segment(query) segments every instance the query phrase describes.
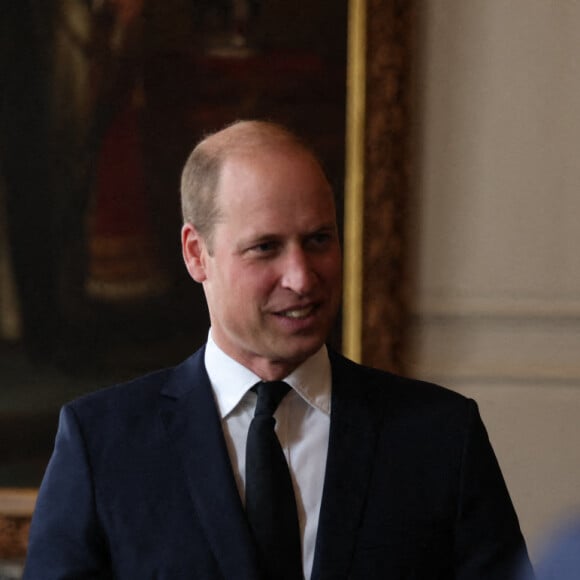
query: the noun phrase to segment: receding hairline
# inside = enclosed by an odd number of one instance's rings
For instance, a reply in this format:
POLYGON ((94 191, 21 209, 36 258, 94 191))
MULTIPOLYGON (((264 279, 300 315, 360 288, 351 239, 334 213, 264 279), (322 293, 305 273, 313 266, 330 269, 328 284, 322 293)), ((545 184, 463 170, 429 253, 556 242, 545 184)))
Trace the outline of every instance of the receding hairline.
POLYGON ((250 120, 237 121, 218 131, 207 136, 197 144, 196 149, 201 150, 209 156, 219 158, 222 163, 228 158, 245 153, 251 154, 265 147, 277 149, 278 148, 300 150, 310 155, 318 161, 317 157, 309 146, 299 137, 284 126, 270 121, 250 120))
POLYGON ((320 160, 312 148, 296 134, 282 125, 270 121, 256 120, 237 121, 214 133, 209 134, 194 147, 183 169, 181 179, 181 194, 183 219, 196 227, 211 249, 214 226, 221 218, 221 210, 218 193, 224 164, 232 160, 269 153, 280 154, 292 153, 308 157, 319 169, 327 184, 334 201, 333 189, 320 160))

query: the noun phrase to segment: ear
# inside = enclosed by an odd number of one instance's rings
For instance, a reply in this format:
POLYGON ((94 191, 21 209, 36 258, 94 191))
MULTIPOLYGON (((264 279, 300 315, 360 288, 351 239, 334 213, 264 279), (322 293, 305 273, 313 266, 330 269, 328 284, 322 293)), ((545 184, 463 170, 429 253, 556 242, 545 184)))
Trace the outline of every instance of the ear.
POLYGON ((193 225, 189 223, 185 223, 182 228, 181 233, 182 253, 185 265, 190 275, 195 281, 200 283, 204 282, 207 277, 206 270, 207 248, 204 240, 193 225))

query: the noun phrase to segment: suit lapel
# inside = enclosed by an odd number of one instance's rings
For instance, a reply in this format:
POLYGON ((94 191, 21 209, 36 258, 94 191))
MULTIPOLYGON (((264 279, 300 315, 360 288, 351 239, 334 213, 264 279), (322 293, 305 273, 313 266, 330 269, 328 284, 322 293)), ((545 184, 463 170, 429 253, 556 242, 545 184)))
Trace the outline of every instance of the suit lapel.
POLYGON ((201 525, 206 535, 225 578, 237 578, 245 580, 256 580, 259 576, 256 551, 236 485, 210 383, 204 366, 204 349, 201 349, 177 368, 170 382, 163 390, 164 399, 161 414, 168 436, 177 447, 187 479, 188 489, 201 525))
POLYGON ((367 384, 362 378, 357 366, 343 358, 331 353, 333 383, 330 436, 325 480, 313 570, 312 580, 336 580, 347 577, 354 551, 357 535, 367 494, 368 485, 375 456, 381 409, 368 395, 367 384))

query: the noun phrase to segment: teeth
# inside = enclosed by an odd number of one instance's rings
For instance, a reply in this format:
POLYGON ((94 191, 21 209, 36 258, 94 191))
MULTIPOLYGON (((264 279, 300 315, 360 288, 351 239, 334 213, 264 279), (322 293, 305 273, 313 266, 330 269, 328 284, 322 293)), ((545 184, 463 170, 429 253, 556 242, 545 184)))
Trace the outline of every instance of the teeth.
POLYGON ((283 312, 284 316, 295 319, 302 318, 307 316, 312 312, 313 308, 311 307, 306 307, 306 308, 290 310, 283 312))

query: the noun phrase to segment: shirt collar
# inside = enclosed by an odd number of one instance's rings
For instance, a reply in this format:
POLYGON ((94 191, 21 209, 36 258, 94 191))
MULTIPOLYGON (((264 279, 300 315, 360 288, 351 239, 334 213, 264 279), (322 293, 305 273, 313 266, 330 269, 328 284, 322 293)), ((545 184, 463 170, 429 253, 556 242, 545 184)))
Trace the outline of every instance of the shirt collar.
MULTIPOLYGON (((205 365, 213 390, 220 415, 222 419, 232 412, 252 386, 261 380, 256 374, 230 357, 214 342, 210 331, 205 351, 205 365)), ((331 394, 331 369, 327 349, 324 344, 319 350, 284 379, 308 404, 328 415, 330 414, 331 394)))

